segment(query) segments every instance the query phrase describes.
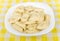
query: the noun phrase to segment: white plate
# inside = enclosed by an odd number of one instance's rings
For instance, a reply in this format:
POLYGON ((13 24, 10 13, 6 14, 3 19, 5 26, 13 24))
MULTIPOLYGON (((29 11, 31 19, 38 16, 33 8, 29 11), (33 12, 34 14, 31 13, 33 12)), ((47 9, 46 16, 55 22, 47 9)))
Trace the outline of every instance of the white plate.
POLYGON ((36 36, 45 34, 49 32, 54 28, 55 22, 54 13, 51 7, 49 6, 45 3, 32 2, 27 2, 25 3, 21 3, 17 5, 10 8, 7 13, 5 17, 5 26, 8 31, 16 35, 21 36, 36 36), (11 25, 9 24, 8 20, 13 13, 13 11, 14 11, 16 7, 18 7, 19 6, 31 6, 39 8, 43 8, 45 13, 50 15, 51 19, 50 20, 50 24, 48 28, 38 33, 30 34, 21 33, 13 29, 11 25))

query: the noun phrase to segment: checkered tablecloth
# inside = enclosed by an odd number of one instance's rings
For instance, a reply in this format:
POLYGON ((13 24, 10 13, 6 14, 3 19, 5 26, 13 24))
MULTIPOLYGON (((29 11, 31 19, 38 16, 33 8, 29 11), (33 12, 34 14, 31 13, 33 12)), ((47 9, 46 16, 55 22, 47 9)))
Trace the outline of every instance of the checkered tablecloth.
POLYGON ((0 0, 0 41, 60 41, 60 0, 0 0), (43 2, 49 4, 53 9, 55 13, 54 16, 55 14, 55 21, 56 21, 54 29, 50 32, 41 36, 32 36, 28 37, 24 36, 17 36, 10 33, 6 30, 4 23, 4 21, 6 13, 11 6, 15 5, 20 3, 21 2, 43 2))

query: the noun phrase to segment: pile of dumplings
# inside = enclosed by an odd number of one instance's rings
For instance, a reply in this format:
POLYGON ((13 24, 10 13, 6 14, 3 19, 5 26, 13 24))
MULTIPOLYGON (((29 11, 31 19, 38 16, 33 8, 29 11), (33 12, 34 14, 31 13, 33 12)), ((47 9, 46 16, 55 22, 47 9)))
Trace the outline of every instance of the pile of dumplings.
POLYGON ((11 24, 12 28, 13 28, 21 33, 36 33, 41 31, 47 28, 48 28, 48 27, 50 23, 50 16, 47 14, 45 14, 44 9, 40 8, 38 8, 30 6, 20 6, 18 7, 14 10, 14 11, 12 15, 9 19, 9 23, 11 24))

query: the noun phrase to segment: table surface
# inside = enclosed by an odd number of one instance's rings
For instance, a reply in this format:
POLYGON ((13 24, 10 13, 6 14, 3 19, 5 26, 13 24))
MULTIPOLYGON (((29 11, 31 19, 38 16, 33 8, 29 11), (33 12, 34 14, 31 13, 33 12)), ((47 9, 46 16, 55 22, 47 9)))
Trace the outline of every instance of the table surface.
POLYGON ((60 41, 60 38, 59 40, 60 36, 60 0, 0 0, 0 41, 60 41), (20 3, 21 2, 43 2, 49 4, 53 9, 55 13, 54 12, 55 18, 55 22, 56 20, 55 24, 54 29, 50 32, 41 36, 32 36, 28 37, 24 36, 17 36, 8 32, 5 27, 4 22, 5 17, 6 13, 11 6, 15 5, 20 3))

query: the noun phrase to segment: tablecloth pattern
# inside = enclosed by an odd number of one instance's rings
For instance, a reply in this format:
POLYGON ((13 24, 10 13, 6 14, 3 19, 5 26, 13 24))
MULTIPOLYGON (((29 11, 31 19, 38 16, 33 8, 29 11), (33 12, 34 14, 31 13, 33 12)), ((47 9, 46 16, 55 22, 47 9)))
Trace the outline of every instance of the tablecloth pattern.
POLYGON ((60 0, 0 0, 0 41, 60 41, 60 0), (42 2, 46 3, 51 6, 54 11, 55 19, 55 24, 54 29, 50 32, 41 36, 32 36, 28 37, 24 36, 17 36, 13 34, 8 32, 5 27, 4 22, 5 17, 6 13, 10 7, 18 4, 22 2, 42 2))

